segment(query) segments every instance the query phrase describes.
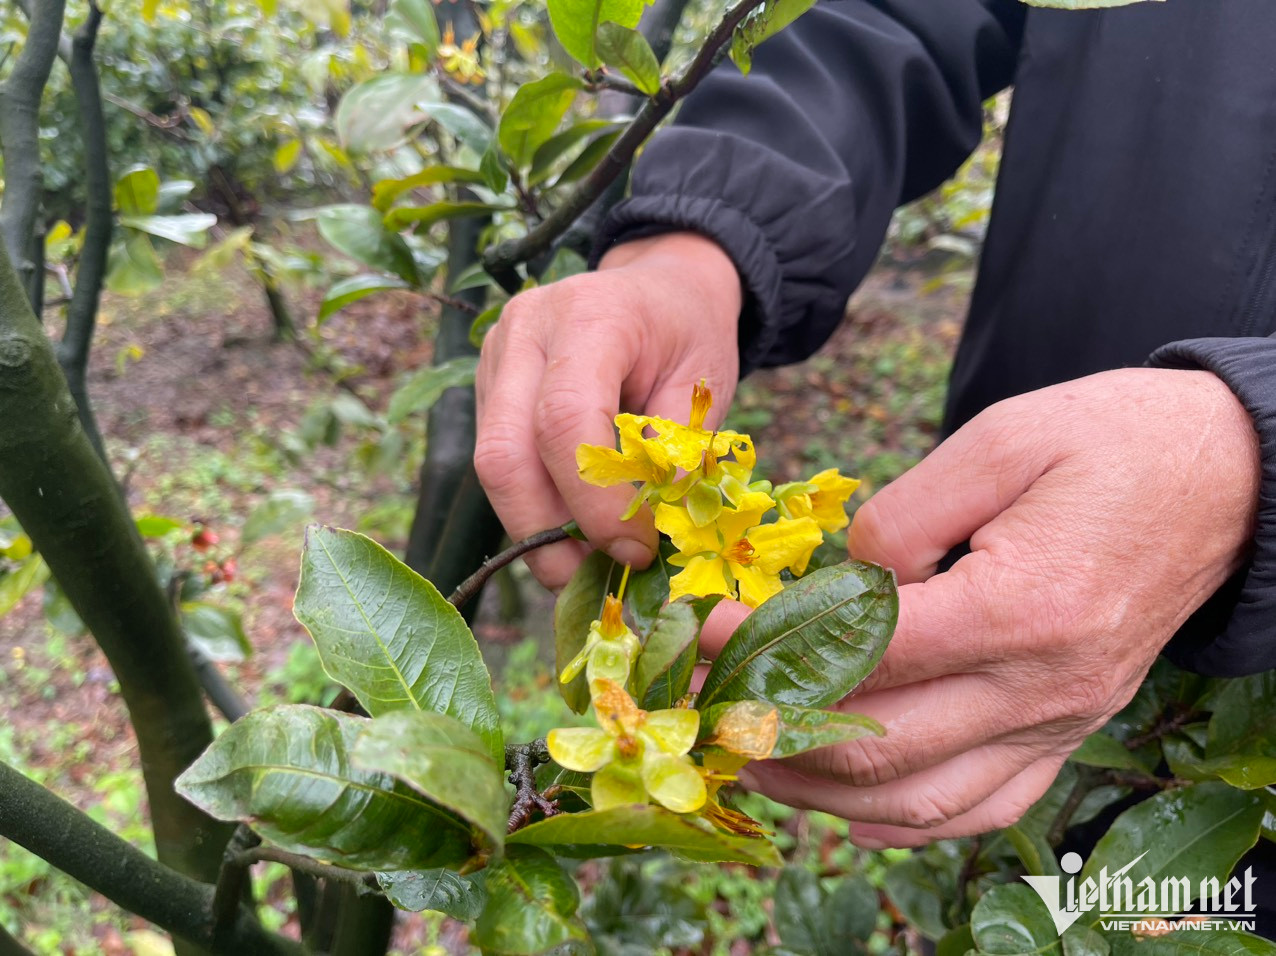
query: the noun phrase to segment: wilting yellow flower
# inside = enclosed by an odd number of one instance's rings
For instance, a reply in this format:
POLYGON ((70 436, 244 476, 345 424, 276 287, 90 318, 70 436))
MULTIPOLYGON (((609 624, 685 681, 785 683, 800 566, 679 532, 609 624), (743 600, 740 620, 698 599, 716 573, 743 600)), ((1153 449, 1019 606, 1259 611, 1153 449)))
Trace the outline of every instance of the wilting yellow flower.
POLYGON ((633 663, 641 649, 639 639, 625 624, 622 618, 622 603, 615 596, 607 595, 601 619, 592 622, 585 644, 580 651, 566 666, 560 675, 561 683, 569 683, 585 670, 590 687, 603 678, 623 686, 628 683, 633 663))
POLYGON ((735 781, 737 772, 748 762, 749 758, 710 748, 703 755, 703 766, 699 768, 706 785, 706 799, 700 813, 717 827, 728 832, 755 837, 772 834, 749 816, 732 808, 723 806, 718 796, 721 786, 735 781))
POLYGON ((823 531, 831 533, 845 528, 850 522, 845 509, 846 503, 861 483, 858 479, 843 477, 837 469, 826 469, 805 482, 795 482, 776 489, 775 495, 781 514, 790 518, 812 517, 823 531))
POLYGON ((695 742, 699 728, 699 712, 691 709, 641 710, 620 684, 603 678, 590 687, 599 728, 559 728, 548 733, 547 744, 551 757, 565 769, 594 773, 591 785, 591 804, 596 811, 633 803, 645 804, 650 799, 678 813, 694 812, 704 806, 707 795, 705 779, 688 754, 695 742))
POLYGON ((764 492, 751 491, 742 495, 736 505, 723 508, 716 521, 704 527, 697 526, 685 508, 661 504, 656 510, 656 527, 672 540, 679 553, 669 559, 669 563, 684 569, 670 580, 670 600, 689 594, 700 596, 719 594, 738 599, 750 607, 756 607, 783 587, 778 575, 784 568, 805 566, 815 548, 822 542, 823 536, 813 518, 782 519, 772 524, 760 524, 761 517, 775 504, 764 492))

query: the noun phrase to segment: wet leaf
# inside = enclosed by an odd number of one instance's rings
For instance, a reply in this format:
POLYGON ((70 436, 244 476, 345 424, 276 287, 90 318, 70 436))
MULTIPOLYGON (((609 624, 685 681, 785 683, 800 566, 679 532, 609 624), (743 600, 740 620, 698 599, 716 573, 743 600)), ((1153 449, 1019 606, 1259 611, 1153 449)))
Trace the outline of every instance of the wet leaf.
POLYGON ((176 782, 176 791, 217 819, 249 823, 259 834, 282 848, 357 869, 412 869, 458 862, 470 855, 467 829, 459 820, 385 773, 359 769, 351 764, 349 753, 367 720, 306 705, 288 705, 252 712, 230 726, 176 782))
POLYGON ((355 742, 351 756, 355 767, 388 773, 480 829, 491 846, 499 850, 503 844, 509 816, 510 801, 505 791, 503 770, 493 759, 484 742, 472 731, 446 715, 419 711, 397 711, 370 721, 355 742))
POLYGON ((571 942, 588 938, 585 929, 575 915, 580 903, 579 891, 574 881, 548 853, 531 846, 511 846, 505 857, 488 867, 486 878, 487 899, 472 933, 472 938, 486 953, 534 956, 571 942))
POLYGON ((682 859, 703 862, 731 861, 760 865, 779 865, 779 853, 768 840, 728 834, 691 815, 680 815, 658 806, 637 804, 604 810, 554 816, 517 831, 507 837, 507 843, 555 847, 559 853, 575 848, 570 855, 594 855, 601 856, 624 851, 635 846, 650 846, 668 849, 682 859))
POLYGON ((660 610, 634 669, 632 683, 633 694, 643 709, 650 710, 672 708, 688 692, 694 668, 698 658, 698 639, 705 620, 721 598, 720 594, 704 598, 683 597, 660 610))
POLYGON ((894 630, 898 612, 898 601, 893 574, 879 566, 850 560, 843 564, 815 571, 761 604, 735 631, 710 669, 698 699, 701 709, 721 701, 756 699, 802 707, 823 707, 842 699, 869 674, 879 661, 894 630))
POLYGON ((449 714, 484 739, 494 760, 504 761, 503 744, 491 681, 475 639, 458 611, 428 582, 367 537, 350 531, 315 526, 309 529, 302 560, 301 579, 294 607, 295 615, 315 640, 326 672, 353 692, 367 711, 375 717, 403 708, 449 714))
POLYGON ((859 739, 868 735, 883 735, 886 731, 877 721, 864 715, 778 705, 753 700, 717 704, 702 713, 701 742, 753 759, 784 758, 820 748, 859 739))
POLYGON ((483 871, 474 874, 462 875, 445 867, 427 870, 389 871, 376 873, 378 882, 386 896, 395 907, 406 911, 417 912, 428 910, 441 912, 457 920, 471 922, 478 917, 486 901, 485 875, 483 871))

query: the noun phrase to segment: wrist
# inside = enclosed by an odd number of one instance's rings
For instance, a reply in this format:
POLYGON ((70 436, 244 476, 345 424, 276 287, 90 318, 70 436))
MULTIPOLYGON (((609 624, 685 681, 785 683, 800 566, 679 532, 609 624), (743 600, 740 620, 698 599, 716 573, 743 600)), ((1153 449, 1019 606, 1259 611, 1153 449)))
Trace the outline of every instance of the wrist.
POLYGON ((598 263, 599 271, 623 268, 652 268, 660 271, 665 281, 681 286, 714 306, 715 313, 730 317, 734 324, 743 306, 743 284, 735 265, 725 251, 714 241, 698 233, 685 231, 666 233, 623 243, 610 248, 598 263))

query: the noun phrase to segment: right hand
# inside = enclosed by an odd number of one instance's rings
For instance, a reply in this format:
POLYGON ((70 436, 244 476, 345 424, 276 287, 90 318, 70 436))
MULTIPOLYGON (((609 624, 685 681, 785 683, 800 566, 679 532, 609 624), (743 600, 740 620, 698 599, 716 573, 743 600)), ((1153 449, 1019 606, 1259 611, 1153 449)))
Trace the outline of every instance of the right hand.
MULTIPOLYGON (((627 486, 602 489, 588 485, 577 476, 576 447, 582 443, 615 446, 614 417, 621 410, 687 421, 693 384, 704 378, 715 399, 706 425, 715 427, 727 412, 738 378, 737 325, 742 303, 741 282, 731 261, 717 244, 695 233, 672 233, 619 245, 606 254, 597 270, 519 294, 509 302, 483 344, 476 380, 478 416, 475 468, 508 534, 515 540, 575 519, 591 544, 623 563, 644 568, 653 556, 657 538, 648 508, 626 523, 619 520, 634 492, 627 486)), ((567 582, 588 549, 570 540, 528 554, 527 563, 542 585, 556 591, 567 582)))

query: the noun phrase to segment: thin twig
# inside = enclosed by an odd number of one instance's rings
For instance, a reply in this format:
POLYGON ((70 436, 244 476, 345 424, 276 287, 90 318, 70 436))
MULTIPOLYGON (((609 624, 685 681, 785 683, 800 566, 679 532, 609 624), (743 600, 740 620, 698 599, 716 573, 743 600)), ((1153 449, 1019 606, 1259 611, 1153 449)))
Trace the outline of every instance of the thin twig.
POLYGON ((968 915, 966 911, 969 886, 976 873, 979 855, 982 848, 982 835, 975 835, 957 878, 955 894, 949 913, 950 919, 953 925, 959 925, 967 920, 968 915))
POLYGON ((591 92, 597 92, 603 90, 612 90, 630 96, 646 99, 650 96, 625 78, 614 75, 601 70, 587 72, 585 76, 586 89, 591 92))
POLYGON ((249 877, 248 866, 242 859, 243 854, 261 844, 261 838, 244 824, 239 824, 227 845, 216 885, 212 904, 213 930, 214 938, 220 936, 228 927, 232 926, 237 918, 249 877))
POLYGON ((740 0, 725 15, 711 33, 691 63, 679 77, 666 83, 656 95, 648 99, 599 164, 581 181, 555 210, 522 237, 502 242, 486 250, 483 257, 484 268, 510 294, 516 294, 523 284, 516 267, 545 252, 607 188, 628 166, 636 152, 678 101, 690 94, 709 73, 725 52, 736 26, 766 0, 740 0))
POLYGON ((1161 714, 1153 725, 1145 733, 1134 736, 1124 742, 1125 747, 1130 750, 1136 750, 1147 744, 1160 739, 1203 717, 1200 713, 1189 708, 1171 707, 1161 714))
POLYGON ((311 858, 277 848, 264 845, 242 851, 236 859, 239 866, 248 866, 258 862, 274 862, 282 864, 295 871, 301 872, 316 878, 332 880, 375 889, 378 885, 374 874, 369 872, 353 870, 338 866, 322 863, 311 858))
POLYGON ((1071 820, 1085 798, 1098 783, 1098 772, 1086 766, 1077 766, 1078 777, 1046 832, 1046 841, 1053 847, 1057 847, 1062 841, 1071 820))
POLYGON ((507 830, 511 833, 528 825, 537 811, 545 817, 554 816, 561 812, 556 802, 538 791, 535 778, 535 767, 550 761, 546 741, 542 738, 527 744, 506 746, 505 765, 509 773, 508 781, 516 787, 516 796, 510 812, 507 830))
POLYGON ((484 562, 482 566, 456 588, 448 599, 451 604, 459 609, 469 602, 481 589, 491 575, 524 554, 541 547, 566 540, 572 536, 563 528, 559 527, 538 532, 520 541, 484 562))
POLYGON ((423 295, 439 304, 476 317, 482 313, 481 309, 472 303, 449 295, 431 292, 424 292, 423 295))

